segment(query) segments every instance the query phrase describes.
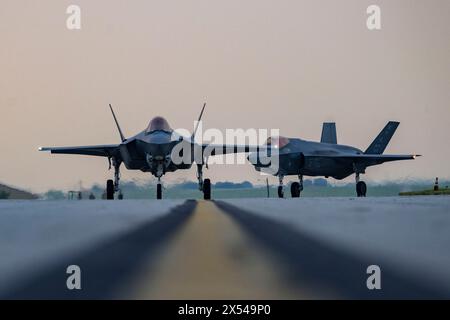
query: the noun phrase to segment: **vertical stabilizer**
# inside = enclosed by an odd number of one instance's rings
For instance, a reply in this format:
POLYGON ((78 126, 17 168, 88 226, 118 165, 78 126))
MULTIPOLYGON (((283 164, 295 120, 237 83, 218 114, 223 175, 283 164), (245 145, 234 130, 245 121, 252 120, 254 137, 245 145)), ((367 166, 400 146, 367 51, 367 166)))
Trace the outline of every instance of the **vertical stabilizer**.
POLYGON ((123 143, 126 139, 125 136, 124 136, 119 124, 112 107, 110 103, 109 106, 113 116, 115 122, 120 135, 121 140, 123 143))
POLYGON ((364 154, 382 154, 385 150, 392 137, 396 130, 399 125, 399 122, 391 121, 389 122, 388 122, 384 128, 375 139, 367 149, 364 154))
POLYGON ((324 124, 323 122, 321 141, 322 143, 337 144, 337 137, 336 130, 336 126, 334 122, 325 122, 324 124))

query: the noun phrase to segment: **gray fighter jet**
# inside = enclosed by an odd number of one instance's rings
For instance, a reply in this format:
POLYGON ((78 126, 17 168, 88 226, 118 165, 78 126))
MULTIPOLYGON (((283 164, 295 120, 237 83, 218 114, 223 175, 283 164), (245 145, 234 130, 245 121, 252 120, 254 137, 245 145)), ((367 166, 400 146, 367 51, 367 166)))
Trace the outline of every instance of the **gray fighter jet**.
POLYGON ((317 176, 332 177, 339 180, 343 179, 355 173, 356 181, 356 192, 358 197, 366 197, 367 187, 365 182, 360 180, 360 174, 364 174, 367 167, 377 165, 391 161, 415 159, 418 155, 388 155, 383 153, 398 126, 399 122, 390 121, 365 151, 349 146, 337 144, 336 128, 335 123, 323 123, 321 142, 308 141, 296 138, 272 137, 267 140, 266 145, 268 150, 267 155, 252 153, 248 156, 248 160, 254 165, 257 171, 264 171, 279 177, 278 195, 281 199, 284 195, 283 184, 283 178, 288 175, 298 175, 300 181, 291 183, 291 197, 299 197, 303 187, 303 176, 317 176), (271 155, 275 147, 278 154, 278 160, 277 171, 266 170, 272 163, 263 157, 271 155))
POLYGON ((161 177, 168 172, 173 172, 180 169, 188 169, 196 162, 199 188, 203 193, 205 199, 211 199, 211 179, 203 179, 203 167, 207 164, 206 157, 230 153, 258 151, 258 147, 231 145, 221 145, 199 144, 194 141, 195 135, 202 117, 206 104, 204 104, 202 109, 194 132, 190 138, 183 137, 175 132, 163 117, 154 117, 145 130, 130 138, 125 138, 111 105, 109 105, 121 139, 121 143, 110 145, 78 146, 74 147, 40 147, 39 151, 49 151, 53 154, 74 154, 104 157, 108 159, 110 169, 114 166, 114 180, 107 180, 106 187, 106 199, 114 199, 114 194, 118 192, 117 199, 124 199, 119 186, 120 176, 120 167, 123 162, 128 170, 138 170, 151 173, 158 179, 156 199, 162 199, 162 192, 161 177), (173 161, 174 154, 180 157, 183 161, 173 161), (186 150, 188 154, 183 154, 186 150))

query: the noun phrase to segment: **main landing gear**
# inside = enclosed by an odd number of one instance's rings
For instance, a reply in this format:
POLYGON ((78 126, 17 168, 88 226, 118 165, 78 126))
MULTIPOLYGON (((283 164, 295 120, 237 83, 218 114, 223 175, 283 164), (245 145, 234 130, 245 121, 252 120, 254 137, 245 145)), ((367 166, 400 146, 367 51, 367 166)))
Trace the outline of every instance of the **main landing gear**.
POLYGON ((284 176, 282 175, 280 175, 278 176, 279 180, 279 185, 277 190, 278 196, 279 198, 283 198, 284 196, 284 191, 283 180, 284 176))
POLYGON ((356 183, 356 189, 357 197, 366 197, 367 187, 365 182, 360 180, 360 176, 359 173, 356 173, 355 179, 356 183))
POLYGON ((106 199, 109 200, 114 200, 114 183, 112 179, 108 179, 106 185, 106 199))
POLYGON ((211 198, 211 183, 210 179, 204 179, 203 181, 203 165, 199 164, 197 164, 197 175, 199 186, 199 190, 203 192, 203 196, 205 200, 210 200, 211 198))
POLYGON ((303 175, 299 175, 299 182, 293 182, 291 185, 291 194, 292 198, 296 198, 300 197, 301 191, 303 191, 303 175))
POLYGON ((114 158, 110 159, 108 159, 113 162, 114 170, 114 180, 111 179, 107 180, 106 187, 106 199, 109 200, 114 200, 114 195, 117 191, 118 193, 117 200, 121 200, 124 198, 122 193, 119 187, 120 177, 120 168, 121 162, 117 162, 114 158))
MULTIPOLYGON (((298 198, 303 190, 303 175, 299 175, 299 182, 292 182, 290 189, 292 198, 298 198)), ((279 177, 278 195, 279 198, 284 198, 284 189, 283 180, 284 176, 282 175, 277 176, 279 177)))

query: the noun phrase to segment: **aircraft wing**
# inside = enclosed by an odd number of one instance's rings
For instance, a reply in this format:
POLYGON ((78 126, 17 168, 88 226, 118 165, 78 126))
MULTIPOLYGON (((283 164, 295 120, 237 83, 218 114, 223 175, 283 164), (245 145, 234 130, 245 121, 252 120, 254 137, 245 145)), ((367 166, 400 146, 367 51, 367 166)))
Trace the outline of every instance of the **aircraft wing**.
POLYGON ((323 155, 317 155, 313 154, 309 155, 305 154, 305 157, 330 158, 338 160, 349 160, 354 162, 360 164, 368 166, 371 165, 380 164, 386 162, 402 160, 411 160, 421 155, 407 155, 373 154, 345 154, 323 155))
POLYGON ((39 148, 39 151, 49 151, 53 154, 74 154, 83 155, 96 156, 111 157, 115 155, 119 152, 119 144, 112 145, 104 145, 84 146, 62 147, 43 147, 39 148))
POLYGON ((352 158, 358 163, 370 165, 379 164, 386 162, 396 161, 403 160, 412 160, 416 158, 416 157, 421 155, 393 155, 385 154, 387 155, 379 154, 365 154, 361 155, 358 155, 358 157, 352 158))

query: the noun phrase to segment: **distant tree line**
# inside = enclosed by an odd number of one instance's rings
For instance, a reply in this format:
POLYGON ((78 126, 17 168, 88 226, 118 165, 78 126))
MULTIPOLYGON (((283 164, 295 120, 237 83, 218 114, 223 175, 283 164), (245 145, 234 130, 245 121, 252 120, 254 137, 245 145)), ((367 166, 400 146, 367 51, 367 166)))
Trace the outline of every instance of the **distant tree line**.
POLYGON ((0 199, 8 199, 10 195, 10 193, 6 191, 1 190, 0 193, 0 199))

